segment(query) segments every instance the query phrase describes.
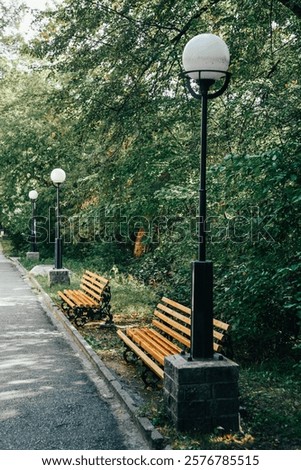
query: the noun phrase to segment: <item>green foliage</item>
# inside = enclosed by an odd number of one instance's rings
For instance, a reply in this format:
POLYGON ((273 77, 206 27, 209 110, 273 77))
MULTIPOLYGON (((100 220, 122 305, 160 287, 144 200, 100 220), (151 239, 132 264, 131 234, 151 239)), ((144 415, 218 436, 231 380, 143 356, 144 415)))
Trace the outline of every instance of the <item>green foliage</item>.
POLYGON ((224 228, 218 227, 217 234, 222 237, 219 241, 217 235, 211 246, 213 258, 218 260, 217 283, 217 310, 232 323, 239 357, 258 360, 273 355, 282 355, 288 352, 296 342, 301 317, 300 302, 300 277, 301 269, 299 240, 300 236, 300 228, 298 220, 300 211, 300 152, 295 152, 292 158, 283 147, 282 151, 271 151, 261 155, 240 157, 238 156, 226 157, 221 165, 212 169, 212 176, 214 180, 213 197, 224 219, 224 228))
POLYGON ((34 188, 38 190, 37 212, 40 217, 40 250, 44 257, 52 254, 53 216, 56 195, 48 177, 54 167, 63 167, 68 175, 62 191, 62 212, 64 219, 65 255, 84 262, 95 270, 108 273, 117 265, 120 272, 131 274, 184 303, 190 304, 190 263, 196 256, 196 206, 198 197, 200 104, 188 96, 181 75, 181 56, 184 45, 193 35, 207 30, 223 37, 230 48, 232 77, 229 89, 220 99, 210 101, 208 129, 208 228, 209 254, 215 265, 215 293, 216 315, 231 322, 237 359, 260 360, 271 354, 294 354, 300 316, 300 250, 298 246, 300 201, 300 21, 298 5, 286 1, 214 0, 143 1, 123 0, 110 1, 66 0, 55 13, 46 12, 40 23, 40 33, 26 50, 22 58, 3 61, 0 128, 1 144, 1 222, 9 232, 17 250, 27 251, 30 215, 28 191, 34 188), (147 253, 139 260, 132 256, 135 235, 142 226, 147 233, 143 241, 147 253))

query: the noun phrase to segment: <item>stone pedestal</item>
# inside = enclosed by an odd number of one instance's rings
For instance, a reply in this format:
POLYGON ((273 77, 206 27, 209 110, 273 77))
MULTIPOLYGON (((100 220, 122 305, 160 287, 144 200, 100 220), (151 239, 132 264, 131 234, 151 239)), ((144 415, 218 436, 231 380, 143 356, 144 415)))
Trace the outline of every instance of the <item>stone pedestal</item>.
POLYGON ((165 358, 164 395, 165 404, 168 412, 178 431, 199 431, 205 433, 211 432, 217 427, 222 427, 226 432, 239 430, 238 375, 238 365, 232 361, 220 355, 216 355, 211 359, 188 361, 188 355, 173 355, 165 358))
POLYGON ((26 259, 34 261, 39 261, 40 253, 38 252, 27 252, 26 255, 26 259))
POLYGON ((69 270, 64 268, 60 269, 55 269, 49 270, 48 276, 49 286, 51 287, 56 284, 70 284, 70 279, 69 270))

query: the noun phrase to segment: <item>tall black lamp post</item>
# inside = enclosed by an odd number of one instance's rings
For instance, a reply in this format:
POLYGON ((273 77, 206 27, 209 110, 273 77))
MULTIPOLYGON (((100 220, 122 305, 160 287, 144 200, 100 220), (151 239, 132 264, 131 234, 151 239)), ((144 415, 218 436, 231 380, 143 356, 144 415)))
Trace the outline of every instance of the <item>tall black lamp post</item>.
POLYGON ((55 238, 55 269, 62 269, 62 241, 60 231, 60 221, 59 198, 59 193, 60 185, 65 181, 66 177, 65 171, 59 168, 52 170, 50 178, 55 186, 56 186, 57 190, 56 214, 55 238))
POLYGON ((35 190, 31 190, 28 195, 30 200, 31 200, 32 209, 31 228, 31 251, 36 254, 37 250, 36 229, 35 208, 36 210, 36 200, 38 197, 38 192, 35 190))
POLYGON ((191 343, 191 358, 195 360, 213 358, 213 265, 211 261, 206 260, 206 165, 207 143, 207 106, 208 100, 219 96, 227 89, 231 75, 227 72, 230 60, 229 50, 224 41, 215 34, 207 34, 200 34, 192 38, 186 45, 183 52, 183 64, 188 88, 193 97, 201 100, 202 108, 201 141, 200 172, 199 207, 198 232, 198 260, 192 263, 192 320, 191 343), (221 79, 223 80, 221 87, 216 91, 209 93, 210 86, 221 79))

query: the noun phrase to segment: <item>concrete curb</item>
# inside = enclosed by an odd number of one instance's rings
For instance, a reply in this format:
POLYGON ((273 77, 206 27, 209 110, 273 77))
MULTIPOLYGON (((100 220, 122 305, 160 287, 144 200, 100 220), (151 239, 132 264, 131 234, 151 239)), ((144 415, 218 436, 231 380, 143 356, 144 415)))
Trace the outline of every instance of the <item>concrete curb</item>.
POLYGON ((110 371, 76 329, 69 321, 44 290, 34 276, 29 273, 19 262, 18 258, 10 258, 10 259, 30 286, 38 290, 42 299, 42 306, 51 319, 54 324, 62 327, 79 352, 85 355, 94 368, 103 377, 110 388, 117 396, 125 406, 145 438, 150 445, 152 449, 162 449, 166 448, 166 443, 165 439, 153 425, 147 417, 138 416, 138 406, 128 392, 124 389, 122 385, 110 371))

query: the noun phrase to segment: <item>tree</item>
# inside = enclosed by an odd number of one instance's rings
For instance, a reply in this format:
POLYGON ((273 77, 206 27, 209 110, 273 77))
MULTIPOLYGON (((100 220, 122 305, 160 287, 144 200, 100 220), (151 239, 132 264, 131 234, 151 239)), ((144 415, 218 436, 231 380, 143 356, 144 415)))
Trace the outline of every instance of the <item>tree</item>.
POLYGON ((300 1, 284 0, 279 0, 282 4, 288 8, 299 18, 301 18, 301 6, 300 1))
POLYGON ((38 215, 48 220, 51 209, 54 205, 55 196, 51 188, 50 173, 55 166, 61 166, 67 170, 72 166, 72 157, 76 153, 76 149, 68 121, 64 114, 56 115, 51 105, 50 92, 59 84, 54 79, 50 80, 45 73, 34 73, 24 59, 11 61, 7 65, 0 83, 1 92, 0 105, 1 172, 2 206, 2 222, 12 235, 19 245, 28 243, 27 236, 30 224, 30 205, 27 193, 32 189, 36 189, 39 193, 38 205, 38 215))
MULTIPOLYGON (((200 105, 187 94, 182 76, 181 54, 186 41, 199 32, 208 31, 221 35, 231 50, 231 83, 227 93, 210 104, 208 155, 209 216, 213 222, 221 216, 227 220, 244 220, 246 213, 253 222, 258 220, 256 213, 249 214, 251 207, 259 208, 260 218, 269 218, 273 212, 277 212, 276 236, 276 244, 267 245, 264 239, 250 245, 225 238, 219 243, 211 243, 210 249, 217 268, 217 306, 219 316, 226 315, 237 328, 233 333, 242 350, 248 335, 248 352, 254 350, 252 342, 262 327, 266 331, 270 321, 264 301, 266 291, 270 297, 267 309, 273 313, 273 346, 266 344, 267 352, 282 344, 279 333, 285 329, 283 344, 295 340, 286 319, 297 319, 296 275, 299 269, 295 260, 295 224, 284 232, 283 227, 290 219, 297 223, 295 207, 299 199, 296 185, 299 181, 300 141, 300 27, 298 2, 252 0, 177 0, 117 0, 113 2, 104 0, 68 0, 55 12, 45 12, 40 33, 30 48, 31 53, 42 62, 37 86, 42 90, 42 79, 47 83, 46 92, 38 93, 29 114, 23 105, 25 88, 20 95, 19 109, 26 126, 26 137, 16 131, 10 141, 5 140, 4 155, 14 155, 18 162, 21 182, 26 180, 24 153, 39 142, 45 152, 46 160, 39 159, 33 170, 40 180, 55 158, 69 168, 66 210, 72 217, 77 253, 82 246, 85 255, 105 249, 114 260, 131 245, 136 232, 143 228, 147 248, 140 260, 133 260, 130 269, 145 280, 159 283, 180 301, 189 302, 190 260, 195 257, 196 241, 194 230, 199 174, 199 145, 200 105), (273 284, 286 281, 276 295, 272 291, 273 284), (283 265, 278 262, 277 253, 281 246, 283 265), (279 194, 285 195, 285 200, 279 204, 279 194), (247 315, 246 328, 240 328, 247 315), (252 311, 254 294, 257 300, 252 311), (243 310, 248 299, 248 309, 243 310)), ((244 233, 237 223, 235 236, 244 241, 244 233)), ((37 90, 32 85, 28 89, 30 97, 37 90)), ((13 129, 15 124, 11 118, 10 125, 13 129)))

